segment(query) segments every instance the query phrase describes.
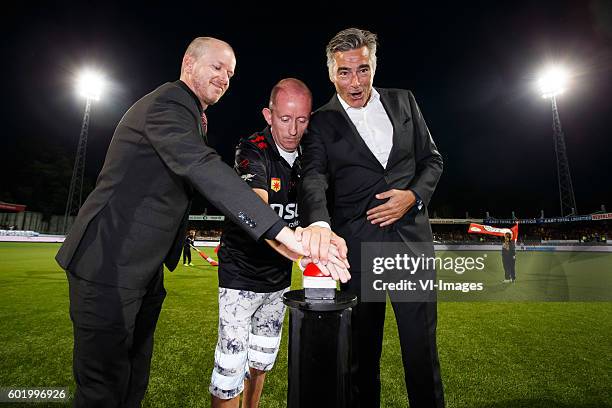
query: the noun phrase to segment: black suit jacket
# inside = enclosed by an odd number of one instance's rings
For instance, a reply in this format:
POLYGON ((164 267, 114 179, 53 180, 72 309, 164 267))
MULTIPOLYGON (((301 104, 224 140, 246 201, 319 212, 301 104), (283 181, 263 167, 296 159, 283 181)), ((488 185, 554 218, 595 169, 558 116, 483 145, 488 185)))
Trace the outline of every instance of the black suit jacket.
MULTIPOLYGON (((404 241, 410 246, 413 242, 430 243, 428 253, 433 255, 432 235, 427 212, 427 207, 442 172, 443 162, 412 93, 406 90, 376 88, 380 95, 382 103, 393 125, 393 146, 385 169, 381 165, 362 139, 336 96, 312 115, 307 133, 302 140, 303 154, 303 174, 300 185, 300 216, 304 226, 316 221, 327 221, 334 231, 347 241, 352 274, 360 271, 360 246, 362 242, 404 241), (366 211, 387 201, 375 199, 375 195, 390 189, 412 189, 424 203, 420 211, 415 206, 400 220, 388 227, 373 225, 366 219, 366 211)), ((412 246, 413 252, 421 253, 424 245, 412 246)))
POLYGON ((201 127, 201 108, 195 95, 180 81, 164 84, 135 103, 127 112, 117 126, 94 190, 84 203, 56 259, 63 268, 87 280, 121 287, 144 288, 164 262, 171 271, 176 267, 182 248, 193 192, 197 190, 252 237, 257 240, 279 220, 275 212, 264 203, 206 143, 201 127))

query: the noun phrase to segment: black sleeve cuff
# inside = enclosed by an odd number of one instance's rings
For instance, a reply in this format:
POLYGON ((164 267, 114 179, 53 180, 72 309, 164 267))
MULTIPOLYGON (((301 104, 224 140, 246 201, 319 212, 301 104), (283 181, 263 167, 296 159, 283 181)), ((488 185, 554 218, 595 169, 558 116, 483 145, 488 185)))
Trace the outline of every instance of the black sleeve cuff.
POLYGON ((279 219, 276 223, 271 226, 263 235, 265 239, 274 240, 275 238, 278 234, 287 224, 283 221, 279 219))

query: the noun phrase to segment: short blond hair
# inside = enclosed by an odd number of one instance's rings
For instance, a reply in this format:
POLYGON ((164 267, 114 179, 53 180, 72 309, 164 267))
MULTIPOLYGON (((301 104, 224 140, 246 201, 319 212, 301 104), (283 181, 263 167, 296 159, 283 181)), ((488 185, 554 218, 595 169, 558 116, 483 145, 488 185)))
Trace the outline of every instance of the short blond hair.
POLYGON ((211 44, 222 44, 229 48, 233 54, 233 49, 227 42, 217 39, 213 37, 198 37, 191 41, 184 54, 183 61, 181 68, 181 75, 184 73, 185 57, 189 56, 197 60, 206 53, 211 44))
POLYGON ((270 95, 269 104, 269 109, 272 110, 279 92, 293 92, 307 97, 312 104, 312 94, 310 90, 306 84, 302 81, 296 78, 286 78, 279 81, 273 88, 270 95))

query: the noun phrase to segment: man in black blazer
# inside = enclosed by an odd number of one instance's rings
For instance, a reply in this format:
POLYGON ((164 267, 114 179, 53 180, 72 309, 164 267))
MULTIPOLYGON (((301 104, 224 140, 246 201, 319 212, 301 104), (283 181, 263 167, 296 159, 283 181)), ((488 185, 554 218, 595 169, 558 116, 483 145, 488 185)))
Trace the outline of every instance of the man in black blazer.
MULTIPOLYGON (((352 279, 342 289, 357 295, 361 300, 354 312, 353 406, 376 407, 380 406, 380 362, 386 303, 362 301, 361 282, 371 270, 362 270, 361 244, 365 242, 390 243, 404 243, 408 253, 418 256, 424 249, 428 256, 433 256, 433 238, 426 209, 442 172, 442 159, 433 141, 412 93, 408 90, 373 88, 372 84, 376 67, 376 35, 365 30, 351 28, 338 33, 327 46, 327 62, 330 78, 337 92, 328 103, 316 111, 311 118, 308 134, 303 139, 303 176, 300 188, 300 213, 307 236, 302 241, 306 250, 314 259, 320 256, 318 245, 322 248, 327 245, 330 227, 347 241, 352 279)), ((436 345, 436 302, 402 302, 389 293, 398 325, 405 375, 405 381, 411 408, 445 406, 436 345)))
POLYGON ((210 37, 199 37, 190 44, 183 58, 180 80, 164 84, 135 103, 127 112, 117 126, 95 188, 83 205, 55 259, 67 272, 69 282, 70 312, 74 330, 74 347, 73 364, 76 387, 74 407, 139 407, 147 388, 153 345, 153 334, 166 292, 163 285, 163 264, 172 271, 178 263, 186 230, 191 200, 197 190, 254 239, 274 239, 295 252, 302 252, 293 233, 271 208, 264 203, 206 143, 206 108, 218 101, 228 88, 236 63, 232 48, 225 42, 210 37))

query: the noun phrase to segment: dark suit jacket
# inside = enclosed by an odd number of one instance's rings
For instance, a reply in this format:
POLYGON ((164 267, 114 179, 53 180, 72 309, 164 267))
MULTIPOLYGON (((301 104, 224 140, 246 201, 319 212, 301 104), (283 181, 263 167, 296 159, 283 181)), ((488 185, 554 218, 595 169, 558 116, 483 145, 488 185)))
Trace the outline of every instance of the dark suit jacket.
MULTIPOLYGON (((433 242, 427 207, 442 172, 443 163, 412 93, 406 90, 376 88, 380 95, 382 103, 393 125, 393 146, 385 169, 381 165, 362 139, 336 96, 312 115, 307 133, 302 140, 303 154, 303 174, 300 186, 300 216, 304 226, 316 221, 327 221, 334 231, 347 241, 352 274, 360 271, 360 246, 362 242, 385 242, 395 240, 399 242, 433 242), (374 195, 393 188, 413 190, 423 202, 423 208, 419 211, 415 206, 401 219, 390 226, 382 228, 369 222, 366 218, 366 211, 386 201, 376 199, 374 195)), ((421 253, 423 246, 412 246, 413 252, 421 253)), ((433 245, 428 245, 428 252, 433 256, 433 245)))
POLYGON ((63 268, 85 279, 100 283, 129 288, 144 288, 164 262, 171 271, 176 267, 182 248, 194 188, 256 240, 280 220, 275 212, 266 205, 205 142, 201 127, 201 108, 195 95, 180 81, 164 84, 135 103, 127 112, 117 126, 95 188, 83 205, 56 259, 63 268))

